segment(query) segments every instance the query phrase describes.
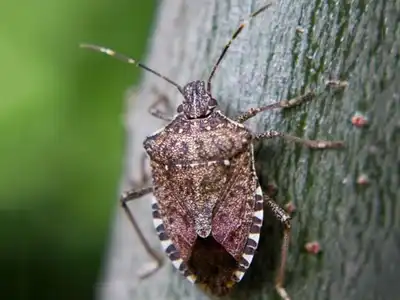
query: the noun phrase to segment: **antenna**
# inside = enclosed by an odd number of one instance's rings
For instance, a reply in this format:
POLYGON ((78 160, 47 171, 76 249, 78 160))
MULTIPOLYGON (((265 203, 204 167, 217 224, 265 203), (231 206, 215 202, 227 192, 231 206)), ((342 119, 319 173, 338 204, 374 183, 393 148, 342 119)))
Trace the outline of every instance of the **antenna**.
POLYGON ((89 49, 106 54, 107 55, 114 57, 119 60, 130 64, 134 64, 134 65, 152 73, 159 77, 163 78, 165 80, 171 84, 178 88, 178 90, 182 93, 183 90, 181 86, 173 81, 167 77, 162 75, 156 71, 150 68, 138 61, 130 57, 123 54, 117 52, 111 49, 91 44, 80 44, 80 47, 83 48, 89 49))
POLYGON ((273 4, 269 3, 262 7, 256 11, 250 14, 248 18, 241 22, 239 26, 234 33, 229 41, 225 46, 222 52, 213 68, 208 80, 207 87, 207 91, 210 95, 211 93, 211 80, 215 73, 217 68, 225 55, 231 44, 237 37, 239 34, 243 29, 249 23, 251 19, 268 8, 273 4))

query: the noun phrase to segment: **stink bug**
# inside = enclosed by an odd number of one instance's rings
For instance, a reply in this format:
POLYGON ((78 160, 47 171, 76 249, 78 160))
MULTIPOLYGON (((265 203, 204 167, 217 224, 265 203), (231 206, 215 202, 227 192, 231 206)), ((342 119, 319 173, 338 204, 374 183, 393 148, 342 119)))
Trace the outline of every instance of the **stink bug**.
POLYGON ((249 20, 268 8, 272 4, 268 4, 251 14, 248 19, 240 24, 224 48, 212 70, 207 82, 196 80, 182 86, 141 63, 131 58, 107 48, 85 44, 81 47, 93 49, 135 65, 160 77, 176 87, 183 97, 182 103, 178 106, 176 115, 172 118, 157 110, 151 110, 152 114, 169 122, 166 126, 146 138, 143 143, 145 151, 150 159, 152 184, 123 193, 121 197, 122 206, 147 251, 154 259, 157 265, 143 276, 149 275, 162 265, 162 260, 150 246, 141 232, 127 203, 149 193, 153 193, 152 208, 154 226, 164 250, 174 266, 189 280, 215 295, 222 296, 230 292, 235 283, 240 281, 249 267, 258 245, 264 214, 264 208, 270 209, 275 217, 283 224, 284 229, 280 264, 276 280, 276 289, 282 299, 290 299, 283 286, 285 265, 289 242, 290 224, 290 216, 274 202, 270 196, 262 191, 255 170, 253 144, 261 140, 279 137, 317 149, 342 147, 343 142, 307 140, 272 130, 259 134, 253 133, 242 124, 262 111, 278 108, 290 108, 313 99, 315 94, 310 92, 290 100, 283 100, 273 104, 251 109, 232 120, 221 112, 211 92, 211 82, 216 70, 233 41, 247 24, 249 20))

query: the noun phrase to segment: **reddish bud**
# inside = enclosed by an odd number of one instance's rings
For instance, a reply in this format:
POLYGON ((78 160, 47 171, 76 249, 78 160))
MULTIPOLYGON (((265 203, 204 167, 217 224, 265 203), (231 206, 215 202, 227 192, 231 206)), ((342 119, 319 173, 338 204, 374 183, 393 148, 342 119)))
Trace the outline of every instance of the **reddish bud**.
POLYGON ((305 244, 305 248, 308 253, 314 254, 314 255, 319 253, 321 251, 321 247, 319 243, 320 242, 314 241, 313 242, 309 242, 305 244))
POLYGON ((351 122, 354 126, 359 127, 363 127, 368 124, 368 120, 365 116, 360 113, 355 113, 351 119, 351 122))

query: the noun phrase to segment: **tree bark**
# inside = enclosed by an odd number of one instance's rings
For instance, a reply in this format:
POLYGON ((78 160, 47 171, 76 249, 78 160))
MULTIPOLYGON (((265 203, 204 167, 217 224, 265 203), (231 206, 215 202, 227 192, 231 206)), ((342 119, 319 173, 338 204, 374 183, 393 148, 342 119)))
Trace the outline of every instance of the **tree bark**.
MULTIPOLYGON (((213 93, 223 111, 231 118, 248 109, 297 95, 314 86, 321 92, 315 100, 295 109, 265 112, 247 122, 248 127, 257 132, 273 129, 312 139, 344 140, 347 146, 342 150, 315 151, 280 140, 265 141, 256 147, 256 165, 261 184, 265 189, 268 183, 276 182, 278 189, 276 200, 280 205, 292 200, 298 210, 292 222, 292 237, 289 251, 285 285, 293 300, 309 299, 395 300, 400 293, 400 232, 399 180, 400 74, 399 62, 400 34, 399 23, 400 1, 355 1, 281 0, 255 18, 232 45, 216 74, 213 83, 213 93), (330 78, 348 80, 349 86, 341 93, 324 88, 324 81, 330 78), (369 117, 368 127, 355 128, 349 120, 357 110, 369 117), (317 256, 304 252, 304 243, 317 240, 324 251, 317 256), (362 173, 369 176, 369 185, 359 185, 356 180, 362 173)), ((210 0, 196 1, 171 0, 160 2, 149 54, 146 64, 182 85, 196 79, 207 79, 212 67, 240 20, 266 2, 249 0, 210 0)), ((146 280, 139 281, 136 273, 143 264, 150 261, 122 210, 118 206, 103 278, 99 284, 98 294, 100 299, 207 299, 204 295, 177 273, 167 261, 162 270, 146 280)), ((126 172, 122 189, 128 188, 128 178, 139 179, 142 142, 146 136, 165 124, 146 113, 154 99, 153 86, 167 94, 175 107, 183 100, 174 87, 145 71, 139 90, 128 98, 126 172)), ((231 299, 279 299, 273 288, 273 275, 277 266, 280 236, 273 220, 267 216, 257 254, 249 271, 233 292, 231 299)), ((129 204, 152 245, 162 251, 152 225, 150 196, 129 204)))

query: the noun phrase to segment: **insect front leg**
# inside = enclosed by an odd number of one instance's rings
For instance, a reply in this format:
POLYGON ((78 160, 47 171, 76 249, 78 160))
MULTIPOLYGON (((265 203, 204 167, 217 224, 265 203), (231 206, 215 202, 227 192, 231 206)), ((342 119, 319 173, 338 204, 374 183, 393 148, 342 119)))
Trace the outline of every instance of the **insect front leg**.
POLYGON ((289 108, 300 105, 301 104, 311 100, 315 97, 315 93, 311 91, 297 97, 287 100, 287 99, 268 105, 260 107, 254 108, 249 109, 249 110, 236 118, 235 121, 242 123, 255 116, 259 113, 268 110, 270 110, 278 108, 289 108))
POLYGON ((278 293, 283 300, 290 300, 290 298, 284 287, 284 279, 286 263, 289 244, 290 238, 290 232, 291 228, 290 219, 291 219, 290 215, 286 213, 284 209, 283 209, 276 203, 267 195, 264 195, 264 203, 272 212, 277 219, 281 222, 284 227, 283 235, 283 239, 281 247, 281 253, 278 273, 277 274, 275 283, 275 287, 278 293))
POLYGON ((154 88, 153 87, 152 92, 156 94, 157 100, 150 106, 148 110, 150 114, 157 118, 168 122, 172 120, 172 118, 169 114, 164 112, 157 108, 158 105, 163 104, 167 109, 167 111, 172 111, 172 107, 168 97, 164 94, 158 91, 158 89, 154 88))
POLYGON ((304 139, 284 133, 272 130, 256 135, 255 134, 254 139, 257 141, 264 139, 268 139, 278 137, 280 137, 286 140, 299 143, 302 144, 307 147, 314 149, 323 149, 336 148, 340 148, 344 146, 344 142, 342 141, 336 141, 316 140, 312 140, 304 139))
MULTIPOLYGON (((268 110, 279 108, 285 109, 295 107, 312 100, 317 97, 314 91, 310 91, 291 99, 287 99, 268 105, 256 108, 251 108, 246 112, 236 118, 236 122, 242 123, 255 116, 259 113, 268 110)), ((333 88, 343 89, 343 88, 347 87, 347 82, 330 80, 325 83, 325 86, 333 88)))
POLYGON ((163 263, 163 260, 150 245, 141 230, 137 222, 127 204, 130 200, 135 200, 143 196, 152 192, 153 188, 152 186, 142 187, 143 188, 131 190, 123 193, 120 198, 121 204, 128 218, 134 229, 137 233, 139 238, 147 253, 153 258, 154 262, 146 266, 143 270, 139 272, 142 279, 149 276, 155 272, 160 269, 163 263))

